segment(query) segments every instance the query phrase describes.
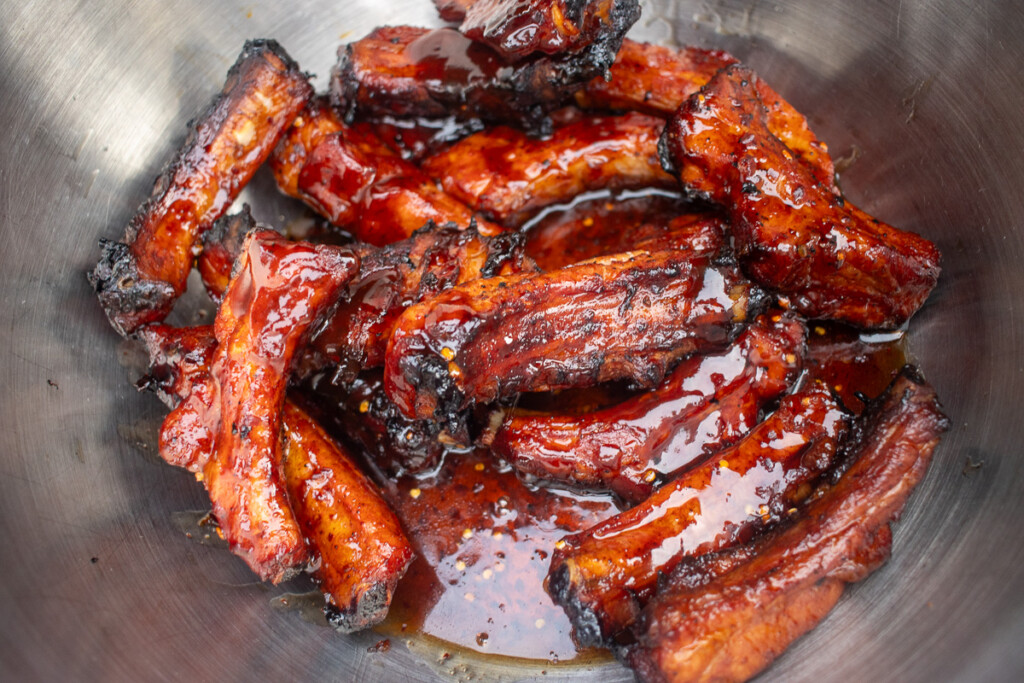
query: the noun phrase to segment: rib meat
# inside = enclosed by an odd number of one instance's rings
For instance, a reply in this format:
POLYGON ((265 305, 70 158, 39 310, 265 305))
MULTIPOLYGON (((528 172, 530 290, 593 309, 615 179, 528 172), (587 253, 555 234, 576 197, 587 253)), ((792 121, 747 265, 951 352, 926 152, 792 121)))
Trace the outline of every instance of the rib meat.
POLYGON ((581 415, 518 415, 514 410, 498 431, 491 448, 523 473, 584 488, 610 490, 633 504, 644 500, 661 484, 703 456, 735 443, 758 422, 759 410, 789 387, 800 370, 807 328, 792 315, 764 315, 742 333, 728 351, 685 359, 656 389, 606 409, 581 415))
POLYGON ((292 125, 274 153, 270 163, 281 191, 291 196, 301 199, 336 225, 346 228, 359 239, 378 246, 404 239, 430 222, 440 225, 453 224, 464 229, 474 224, 484 234, 496 234, 500 229, 475 216, 472 210, 448 194, 411 162, 405 161, 380 140, 369 125, 346 126, 324 102, 314 101, 292 125))
MULTIPOLYGON (((296 403, 286 399, 282 419, 283 478, 292 508, 312 552, 316 577, 326 597, 325 613, 335 627, 346 632, 364 629, 384 619, 397 583, 412 560, 413 553, 396 517, 374 487, 355 465, 350 455, 328 436, 296 403)), ((212 326, 179 329, 153 324, 139 331, 150 355, 151 369, 146 383, 172 408, 188 397, 195 383, 207 375, 217 344, 212 326)))
POLYGON ((362 369, 382 365, 392 330, 398 318, 406 308, 452 287, 472 280, 535 270, 531 261, 524 256, 522 234, 510 232, 489 237, 481 236, 475 229, 463 230, 429 224, 427 228, 404 240, 370 252, 363 258, 359 274, 348 286, 348 295, 306 350, 300 371, 303 376, 328 366, 340 366, 342 375, 349 378, 362 369))
POLYGON ((333 627, 347 633, 363 630, 381 621, 386 615, 399 580, 413 560, 414 552, 394 513, 340 445, 329 438, 322 428, 294 403, 286 401, 283 413, 283 477, 302 532, 314 550, 313 561, 318 579, 327 599, 325 614, 333 627))
POLYGON ((595 42, 604 42, 617 47, 628 30, 640 16, 639 0, 477 0, 466 6, 459 30, 471 39, 486 44, 507 59, 516 60, 537 52, 554 55, 579 51, 595 42))
POLYGON ((585 117, 556 129, 549 139, 536 139, 512 128, 501 126, 488 129, 465 138, 444 151, 425 160, 422 166, 425 172, 438 179, 448 193, 506 226, 515 226, 536 209, 571 199, 584 191, 646 187, 674 187, 677 183, 661 168, 657 143, 664 125, 664 120, 639 113, 621 115, 585 117))
POLYGON ((486 403, 521 392, 594 385, 600 382, 627 378, 646 388, 658 385, 673 362, 694 351, 725 346, 736 323, 743 321, 760 297, 730 264, 711 265, 714 254, 676 249, 655 252, 635 251, 586 261, 552 273, 522 274, 476 280, 451 289, 406 310, 395 326, 384 365, 387 394, 410 417, 458 420, 458 413, 472 404, 486 403))
MULTIPOLYGON (((656 116, 671 117, 685 100, 702 88, 722 69, 736 63, 736 59, 726 52, 689 47, 678 49, 638 42, 626 39, 609 71, 610 78, 594 78, 575 94, 579 106, 590 109, 633 110, 656 116)), ((825 144, 819 140, 809 128, 806 119, 763 80, 758 79, 756 87, 765 109, 766 124, 769 130, 812 169, 816 177, 823 185, 837 192, 834 166, 825 144)), ((692 188, 710 196, 714 193, 714 187, 708 184, 692 188)))
POLYGON ((186 400, 172 411, 161 430, 161 445, 196 444, 213 450, 200 451, 186 459, 199 465, 216 517, 233 551, 264 579, 281 581, 305 555, 302 537, 280 483, 279 431, 288 370, 301 343, 329 310, 341 289, 358 269, 358 258, 348 249, 288 242, 273 232, 258 230, 248 236, 238 267, 219 308, 215 328, 218 345, 210 370, 209 394, 186 400))
POLYGON ((757 88, 757 77, 744 67, 732 66, 718 74, 700 93, 688 99, 668 124, 662 143, 669 162, 675 165, 685 186, 692 188, 711 186, 719 189, 709 196, 725 205, 732 218, 734 245, 746 275, 789 296, 795 308, 808 317, 836 319, 862 328, 889 328, 901 325, 921 306, 936 283, 939 273, 939 252, 931 242, 915 234, 904 232, 873 218, 821 184, 810 168, 767 128, 765 107, 757 88))
MULTIPOLYGON (((601 74, 612 64, 622 38, 610 32, 575 53, 551 56, 539 54, 515 62, 507 60, 490 48, 450 28, 430 29, 408 26, 379 27, 362 39, 342 47, 331 80, 332 103, 346 113, 347 118, 383 116, 441 118, 452 115, 465 119, 479 118, 489 122, 507 122, 535 129, 544 129, 548 124, 546 114, 570 100, 574 91, 590 78, 601 74)), ((616 0, 619 9, 629 3, 616 0)))
POLYGON ((101 242, 102 256, 89 278, 113 326, 123 335, 131 334, 146 323, 162 320, 185 289, 200 236, 222 215, 276 145, 279 138, 313 93, 303 73, 278 44, 271 40, 247 41, 235 65, 230 69, 223 91, 196 121, 184 145, 156 181, 151 198, 138 211, 127 228, 124 242, 101 242))
POLYGON ((408 119, 391 116, 379 116, 367 121, 378 138, 394 152, 407 161, 418 164, 426 157, 469 135, 484 129, 486 125, 478 119, 463 120, 450 115, 443 118, 418 118, 408 119))
POLYGON ((791 522, 741 548, 681 566, 649 605, 635 628, 639 642, 623 654, 642 681, 745 681, 765 668, 795 640, 816 625, 839 599, 845 584, 861 580, 887 559, 891 544, 890 522, 898 517, 910 493, 925 475, 933 451, 948 424, 933 390, 914 371, 904 371, 887 392, 866 414, 843 450, 852 463, 836 484, 797 512, 791 522))
POLYGON ((608 71, 609 78, 597 77, 589 81, 575 95, 576 103, 585 109, 634 110, 657 116, 667 117, 673 114, 683 101, 702 87, 720 70, 738 61, 727 52, 687 46, 679 49, 635 41, 627 38, 623 42, 614 62, 608 71))
POLYGON ((165 417, 159 436, 159 454, 169 464, 184 468, 201 478, 201 473, 214 450, 220 415, 218 401, 219 387, 211 372, 216 343, 212 326, 177 329, 154 323, 139 330, 138 336, 145 344, 150 357, 150 373, 138 383, 143 387, 153 389, 164 403, 173 410, 165 417))
MULTIPOLYGON (((526 235, 526 252, 542 270, 551 271, 589 259, 634 249, 636 244, 692 225, 721 220, 716 214, 698 210, 680 197, 657 193, 638 196, 613 198, 604 196, 574 202, 564 209, 550 211, 523 228, 526 235)), ((723 233, 726 227, 722 221, 721 226, 723 233)))
POLYGON ((442 425, 432 420, 410 419, 403 414, 387 396, 384 390, 383 374, 380 368, 363 371, 347 382, 315 381, 308 383, 316 404, 324 407, 317 414, 327 429, 332 429, 347 442, 357 445, 372 461, 375 467, 390 479, 408 473, 419 473, 436 466, 452 441, 442 429, 442 425))
POLYGON ((753 534, 783 517, 792 505, 810 492, 812 483, 833 463, 840 437, 847 431, 848 416, 826 388, 819 384, 783 399, 778 409, 737 444, 714 455, 656 491, 648 500, 579 534, 568 536, 555 548, 547 588, 555 600, 564 607, 573 624, 576 638, 582 645, 613 645, 616 636, 631 626, 656 589, 659 575, 670 571, 686 557, 694 557, 748 541, 753 534))
POLYGON ((240 212, 222 217, 216 221, 210 230, 203 235, 203 248, 196 261, 196 268, 200 275, 207 292, 213 300, 219 302, 229 284, 233 265, 242 248, 247 236, 258 227, 248 204, 244 204, 240 212))

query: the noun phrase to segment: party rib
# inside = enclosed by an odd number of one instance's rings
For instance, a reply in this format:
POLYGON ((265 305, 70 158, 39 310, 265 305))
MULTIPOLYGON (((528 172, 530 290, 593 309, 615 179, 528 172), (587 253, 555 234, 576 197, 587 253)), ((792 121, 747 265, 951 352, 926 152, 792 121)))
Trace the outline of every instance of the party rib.
POLYGON ((451 224, 464 229, 475 225, 484 234, 497 234, 501 229, 484 220, 464 204, 439 188, 436 183, 412 163, 403 159, 384 143, 367 124, 347 125, 338 118, 326 102, 314 99, 288 130, 269 162, 281 192, 302 200, 337 226, 345 228, 360 240, 376 245, 383 245, 406 238, 430 222, 443 226, 451 224))
MULTIPOLYGON (((485 44, 507 59, 516 60, 538 52, 550 55, 577 52, 598 41, 617 46, 628 30, 640 16, 639 0, 529 0, 514 2, 496 2, 492 0, 476 0, 466 5, 461 17, 460 32, 477 42, 485 44)), ((446 14, 450 17, 460 13, 450 7, 446 14)))
POLYGON ((659 486, 705 455, 732 445, 757 424, 761 408, 788 389, 800 371, 805 345, 806 327, 793 315, 762 315, 724 352, 686 358, 657 388, 605 409, 579 415, 519 415, 513 410, 500 427, 492 444, 493 450, 522 473, 584 489, 609 490, 630 503, 642 502, 659 486))
POLYGON ((619 116, 588 116, 556 128, 549 139, 538 139, 506 126, 493 127, 463 139, 442 152, 424 160, 422 167, 426 173, 439 180, 447 192, 505 226, 515 226, 539 208, 573 199, 583 192, 602 189, 613 190, 649 187, 675 187, 676 181, 662 169, 657 145, 664 125, 664 120, 639 113, 630 113, 619 116))
POLYGON ((815 626, 836 604, 846 584, 862 580, 888 558, 891 545, 890 522, 898 518, 909 496, 926 472, 935 447, 948 424, 933 390, 914 370, 906 369, 863 417, 843 449, 848 468, 837 483, 800 508, 789 522, 744 546, 682 564, 649 605, 634 629, 638 642, 619 652, 643 681, 742 681, 755 676, 800 636, 815 626))
POLYGON ((178 450, 182 444, 193 444, 198 424, 202 438, 196 445, 208 449, 189 457, 176 456, 174 460, 187 460, 199 467, 213 506, 213 512, 232 550, 244 559, 261 578, 280 581, 306 556, 302 536, 280 483, 280 433, 281 415, 289 368, 298 349, 335 301, 342 288, 358 269, 359 258, 348 249, 289 242, 272 232, 258 229, 247 237, 236 271, 219 307, 215 327, 218 346, 211 364, 209 391, 196 400, 191 396, 172 411, 161 429, 161 446, 178 450))
MULTIPOLYGON (((514 62, 504 58, 499 53, 451 28, 430 29, 410 26, 384 26, 376 29, 365 37, 340 48, 338 64, 331 72, 331 102, 350 119, 389 116, 404 118, 420 117, 441 119, 454 114, 457 118, 509 123, 540 131, 548 126, 547 114, 571 100, 573 92, 588 80, 603 73, 612 64, 622 36, 608 30, 603 36, 576 52, 556 55, 537 54, 514 62)), ((616 8, 625 8, 629 3, 617 0, 616 8)), ((621 25, 627 18, 615 20, 621 25)))
POLYGON ((246 239, 250 233, 257 229, 258 225, 252 215, 249 205, 245 203, 240 212, 220 217, 202 237, 203 248, 195 263, 197 271, 209 296, 216 302, 220 301, 229 284, 234 263, 241 252, 246 239))
POLYGON ((274 40, 248 41, 228 74, 224 89, 193 125, 186 141, 156 181, 151 198, 137 211, 127 228, 123 242, 101 241, 101 260, 88 276, 112 325, 123 335, 132 334, 144 324, 162 320, 170 311, 176 299, 184 292, 200 237, 225 212, 275 146, 283 133, 313 93, 303 72, 274 40))
MULTIPOLYGON (((576 93, 577 104, 586 109, 631 110, 665 118, 671 117, 684 102, 703 87, 721 70, 737 62, 736 58, 725 52, 694 47, 674 48, 638 42, 626 39, 606 77, 594 78, 576 93)), ((838 193, 834 166, 826 145, 810 130, 806 118, 760 78, 755 85, 766 111, 765 115, 767 128, 814 171, 816 178, 826 187, 838 193)), ((690 188, 709 196, 715 196, 715 189, 710 183, 690 188)))
POLYGON ((895 328, 907 321, 925 301, 939 278, 939 252, 931 242, 913 233, 903 232, 866 214, 821 183, 812 169, 767 128, 765 107, 757 86, 758 78, 745 67, 732 66, 719 73, 701 92, 689 98, 668 123, 662 142, 666 163, 676 169, 684 186, 690 189, 709 187, 718 188, 708 197, 725 205, 731 216, 736 253, 745 273, 754 280, 789 297, 795 309, 810 318, 830 318, 864 328, 895 328))
MULTIPOLYGON (((387 393, 407 416, 458 422, 460 412, 471 405, 487 403, 522 392, 591 386, 609 380, 628 379, 645 388, 657 385, 674 362, 693 351, 726 346, 735 327, 760 305, 761 295, 727 263, 712 265, 717 249, 700 252, 683 246, 654 252, 643 250, 594 259, 550 273, 513 275, 476 280, 453 288, 406 310, 395 326, 385 361, 385 381, 387 393)), ((720 238, 707 240, 713 246, 721 245, 720 238)))
POLYGON ((645 194, 637 196, 621 197, 598 196, 593 199, 582 199, 561 210, 553 210, 540 217, 526 229, 526 252, 542 270, 550 271, 589 259, 630 250, 639 242, 659 237, 691 225, 708 222, 717 225, 724 234, 727 227, 719 214, 696 208, 678 196, 658 193, 645 194))
POLYGON ((810 492, 812 483, 833 464, 840 440, 847 429, 849 417, 824 385, 816 384, 809 389, 783 398, 778 409, 735 445, 712 456, 657 490, 646 501, 581 533, 566 537, 556 547, 547 581, 548 590, 571 618, 576 639, 583 645, 613 645, 618 635, 632 626, 646 602, 654 596, 660 574, 668 573, 686 557, 695 557, 748 541, 754 534, 783 517, 792 506, 810 492))
MULTIPOLYGON (((315 576, 326 597, 325 612, 334 627, 352 633, 380 622, 386 614, 398 582, 413 559, 413 551, 396 517, 372 484, 357 468, 350 454, 328 436, 298 405, 286 398, 282 418, 283 466, 281 471, 292 508, 311 550, 315 576)), ((171 409, 187 399, 196 381, 207 375, 217 344, 212 326, 185 328, 151 325, 139 331, 150 355, 150 373, 144 381, 171 409)))
POLYGON ((358 276, 349 284, 347 296, 306 349, 297 374, 304 376, 329 366, 337 366, 342 374, 350 379, 359 370, 382 366, 392 331, 400 315, 409 307, 453 287, 478 279, 534 271, 535 267, 530 259, 524 256, 523 234, 508 232, 489 237, 482 236, 474 229, 461 230, 450 227, 439 227, 431 223, 407 239, 368 252, 363 258, 358 276))
POLYGON ((330 624, 339 631, 350 633, 363 630, 380 622, 386 616, 399 580, 413 560, 414 552, 395 514, 357 466, 351 456, 296 404, 288 400, 283 409, 283 477, 302 532, 314 550, 313 563, 317 568, 315 574, 328 602, 324 610, 330 624))

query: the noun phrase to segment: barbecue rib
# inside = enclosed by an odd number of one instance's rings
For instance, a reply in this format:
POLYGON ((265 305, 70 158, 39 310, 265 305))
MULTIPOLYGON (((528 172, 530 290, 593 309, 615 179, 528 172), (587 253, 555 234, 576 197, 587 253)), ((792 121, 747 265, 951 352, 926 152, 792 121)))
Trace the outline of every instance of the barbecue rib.
POLYGON ((616 636, 631 626, 646 602, 654 595, 659 575, 670 571, 686 557, 694 557, 748 541, 753 534, 783 517, 791 506, 810 492, 812 483, 833 463, 840 437, 847 431, 848 417, 826 387, 819 384, 783 399, 778 409, 737 444, 714 455, 656 491, 648 500, 579 534, 568 536, 556 547, 548 579, 548 591, 570 616, 578 642, 585 645, 613 645, 616 636))
POLYGON ((335 383, 325 379, 309 383, 314 401, 325 407, 316 414, 326 427, 360 448, 384 475, 393 478, 409 473, 418 473, 437 465, 445 451, 445 442, 451 443, 440 424, 434 421, 407 418, 387 396, 384 390, 383 373, 379 367, 362 372, 347 381, 335 383))
POLYGON ((415 165, 401 158, 376 136, 369 125, 346 126, 324 101, 314 100, 295 121, 271 157, 270 164, 281 192, 302 200, 333 223, 348 230, 359 239, 375 245, 383 245, 403 239, 430 222, 440 225, 452 224, 464 228, 474 225, 484 234, 497 234, 500 229, 475 216, 473 211, 444 191, 415 165))
POLYGON ((289 242, 271 231, 257 230, 248 236, 237 269, 220 306, 215 325, 218 347, 211 364, 210 381, 195 386, 205 388, 194 400, 195 391, 170 413, 161 431, 161 446, 178 451, 183 444, 212 449, 187 457, 177 455, 174 459, 198 464, 213 505, 213 511, 233 551, 242 557, 261 578, 280 582, 305 553, 301 535, 280 484, 280 420, 289 367, 299 346, 329 309, 341 289, 358 269, 358 258, 348 249, 289 242))
MULTIPOLYGON (((392 511, 342 448, 335 442, 297 405, 286 398, 282 421, 283 479, 290 496, 290 502, 312 552, 314 573, 326 597, 325 613, 335 627, 348 633, 368 627, 384 619, 396 586, 412 559, 412 549, 392 511)), ((195 381, 207 373, 217 344, 212 326, 185 328, 149 325, 138 332, 150 355, 150 375, 143 381, 172 409, 188 396, 195 381)))
POLYGON ((283 412, 283 476, 300 528, 314 551, 312 560, 327 603, 324 612, 333 627, 347 633, 363 630, 381 621, 386 615, 399 580, 413 560, 414 553, 394 513, 354 463, 351 457, 294 403, 286 401, 283 412))
POLYGON ((461 19, 460 32, 472 39, 487 45, 508 60, 517 60, 537 52, 552 55, 577 52, 597 41, 616 46, 610 52, 614 55, 625 34, 640 16, 639 0, 477 0, 467 6, 461 19))
POLYGON ((765 108, 756 86, 757 77, 745 67, 733 66, 721 72, 699 93, 689 98, 669 122, 662 141, 667 163, 676 167, 686 188, 718 187, 710 197, 725 204, 732 218, 734 245, 745 273, 757 282, 789 296, 795 309, 809 317, 835 319, 864 328, 893 328, 903 323, 925 302, 939 275, 939 252, 931 242, 915 234, 900 231, 869 216, 820 183, 813 172, 766 127, 765 108))
POLYGON ((348 285, 348 296, 339 306, 328 323, 314 338, 305 352, 298 374, 307 376, 328 366, 340 366, 341 376, 351 379, 358 370, 382 365, 394 325, 406 308, 452 287, 472 280, 535 270, 531 261, 523 255, 523 236, 512 231, 485 238, 474 229, 463 230, 429 225, 406 239, 367 253, 362 260, 359 275, 348 285))
POLYGON ((196 268, 200 275, 207 293, 215 301, 219 302, 229 284, 233 265, 242 248, 246 238, 258 226, 247 203, 240 212, 222 217, 215 222, 210 230, 203 235, 203 249, 196 260, 196 268))
MULTIPOLYGON (((572 99, 572 93, 586 81, 603 73, 613 61, 622 39, 610 34, 573 53, 552 56, 538 55, 514 62, 502 58, 498 53, 451 28, 429 29, 410 26, 388 26, 377 28, 365 37, 339 49, 339 60, 331 75, 332 103, 347 114, 345 118, 382 116, 440 118, 454 115, 462 119, 479 118, 489 122, 506 122, 541 131, 549 125, 545 115, 572 99)), ((626 3, 616 0, 617 8, 623 8, 626 3)))
POLYGON ((911 492, 925 474, 933 451, 948 424, 932 388, 909 368, 896 378, 888 391, 867 411, 843 450, 852 463, 837 483, 796 513, 793 520, 742 548, 683 564, 648 606, 635 629, 639 642, 621 653, 643 681, 743 681, 763 670, 797 638, 815 626, 839 599, 845 584, 861 580, 888 558, 891 541, 890 522, 898 517, 911 492))
POLYGON ((644 387, 657 386, 673 362, 697 350, 722 347, 728 342, 735 325, 760 303, 760 293, 741 277, 732 265, 711 266, 712 254, 676 249, 654 252, 636 251, 590 260, 552 273, 515 275, 477 280, 451 289, 406 310, 395 326, 385 361, 386 392, 407 416, 459 422, 459 412, 471 405, 485 403, 521 392, 593 385, 600 382, 627 378, 644 387))
POLYGON ((792 315, 764 315, 742 333, 728 351, 685 359, 657 388, 606 409, 580 415, 518 415, 514 410, 500 427, 491 448, 521 472, 587 489, 608 489, 629 502, 638 503, 689 464, 734 443, 758 423, 759 410, 789 387, 801 368, 806 327, 792 315))
MULTIPOLYGON (((594 78, 575 94, 577 103, 587 109, 633 110, 667 118, 672 116, 684 101, 703 87, 722 69, 737 62, 729 53, 692 47, 677 49, 638 42, 626 39, 609 71, 610 78, 594 78)), ((819 140, 809 128, 806 119, 763 80, 757 80, 756 87, 766 110, 766 124, 770 132, 781 140, 790 150, 811 167, 817 178, 823 185, 837 192, 834 166, 825 144, 819 140)), ((692 188, 712 196, 716 190, 711 184, 692 188)))
POLYGON ((589 116, 560 127, 547 139, 537 139, 509 127, 499 126, 470 135, 439 154, 424 159, 422 167, 426 173, 439 180, 448 193, 507 227, 515 226, 538 208, 569 200, 586 191, 601 189, 622 189, 644 187, 674 187, 677 183, 662 169, 657 144, 664 125, 664 120, 639 113, 630 113, 620 116, 589 116))
POLYGON ((235 65, 230 70, 223 90, 193 126, 187 139, 157 180, 151 198, 139 209, 126 230, 124 242, 101 241, 101 260, 88 276, 112 325, 123 335, 133 334, 142 325, 163 319, 184 290, 200 238, 226 210, 273 149, 281 135, 312 95, 312 88, 296 64, 274 40, 247 41, 235 65))
POLYGON ((723 234, 727 226, 717 214, 697 209, 680 197, 658 193, 626 197, 599 196, 573 202, 564 209, 554 209, 539 217, 526 228, 526 252, 542 270, 550 271, 585 260, 630 250, 639 242, 663 235, 689 224, 718 221, 723 234))

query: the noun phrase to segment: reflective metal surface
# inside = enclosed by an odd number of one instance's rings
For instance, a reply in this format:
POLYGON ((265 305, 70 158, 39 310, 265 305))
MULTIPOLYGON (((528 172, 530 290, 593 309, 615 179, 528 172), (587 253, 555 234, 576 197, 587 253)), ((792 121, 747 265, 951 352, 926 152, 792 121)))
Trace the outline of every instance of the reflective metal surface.
MULTIPOLYGON (((133 351, 109 329, 83 278, 97 256, 97 237, 118 237, 164 161, 184 137, 185 123, 216 92, 245 37, 274 36, 324 85, 337 43, 386 22, 434 23, 430 2, 118 2, 4 3, 0 10, 0 493, 0 678, 7 680, 322 680, 428 680, 520 678, 630 680, 629 672, 610 662, 588 669, 481 659, 459 654, 439 663, 440 644, 394 638, 389 653, 366 653, 379 636, 344 637, 269 606, 276 590, 254 583, 240 560, 184 537, 175 519, 207 505, 202 490, 188 475, 158 462, 153 441, 163 410, 153 397, 136 395, 133 351)), ((723 47, 746 60, 809 117, 822 138, 849 164, 842 177, 848 196, 882 218, 935 239, 944 253, 944 275, 935 296, 910 324, 912 346, 955 424, 896 531, 894 558, 868 581, 851 589, 829 619, 776 663, 763 680, 998 681, 1024 677, 1024 552, 1018 520, 1024 517, 1024 422, 1019 413, 1024 394, 1024 95, 1019 74, 1024 61, 1024 5, 1014 2, 793 0, 671 1, 648 6, 634 36, 723 47)), ((265 221, 289 211, 262 179, 253 193, 265 221)))

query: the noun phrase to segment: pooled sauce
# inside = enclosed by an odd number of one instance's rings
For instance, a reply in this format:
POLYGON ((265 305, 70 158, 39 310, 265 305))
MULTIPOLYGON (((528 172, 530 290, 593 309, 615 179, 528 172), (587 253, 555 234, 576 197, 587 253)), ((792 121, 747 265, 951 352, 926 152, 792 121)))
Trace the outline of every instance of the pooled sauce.
POLYGON ((593 651, 578 652, 572 640, 570 622, 561 608, 556 606, 542 587, 555 543, 563 536, 589 527, 619 511, 607 497, 579 497, 550 489, 528 487, 484 450, 467 453, 449 453, 441 467, 429 478, 402 477, 387 497, 416 545, 419 556, 399 585, 388 618, 377 630, 387 634, 420 632, 481 653, 563 662, 597 655, 593 651))

